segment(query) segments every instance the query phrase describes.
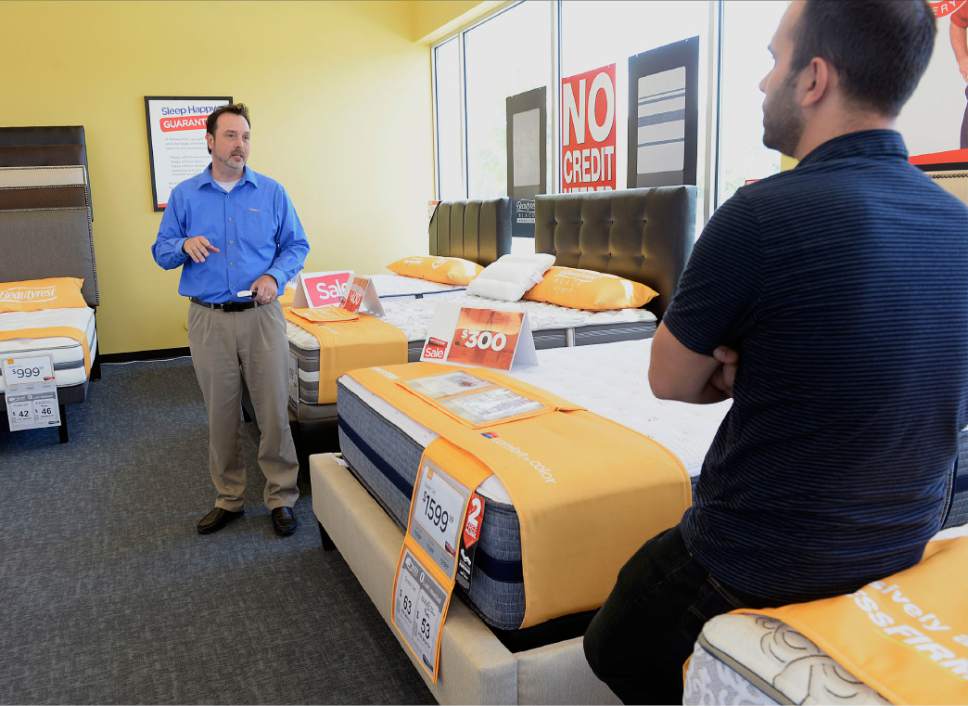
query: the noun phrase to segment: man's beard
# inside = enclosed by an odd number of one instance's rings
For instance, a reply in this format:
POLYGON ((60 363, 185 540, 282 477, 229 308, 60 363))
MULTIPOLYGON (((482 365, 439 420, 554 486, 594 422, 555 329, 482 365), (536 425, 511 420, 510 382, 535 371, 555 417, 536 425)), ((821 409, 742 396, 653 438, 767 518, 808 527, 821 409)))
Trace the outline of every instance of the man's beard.
POLYGON ((793 156, 799 144, 805 127, 803 117, 794 100, 795 81, 792 77, 785 81, 779 93, 775 94, 768 106, 764 103, 764 126, 763 143, 768 148, 777 150, 785 155, 793 156))

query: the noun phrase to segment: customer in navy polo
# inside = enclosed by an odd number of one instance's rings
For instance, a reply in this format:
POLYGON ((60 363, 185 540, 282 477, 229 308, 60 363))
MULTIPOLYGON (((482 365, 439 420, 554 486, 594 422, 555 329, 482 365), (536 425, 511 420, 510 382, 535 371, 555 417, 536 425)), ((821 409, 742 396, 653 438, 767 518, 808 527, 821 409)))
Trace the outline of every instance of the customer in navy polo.
POLYGON ((679 524, 647 542, 620 571, 617 585, 585 635, 585 653, 593 670, 627 703, 676 703, 682 697, 682 667, 705 620, 734 608, 772 606, 842 594, 919 562, 926 542, 941 528, 951 491, 959 430, 968 422, 968 208, 907 162, 906 146, 892 124, 928 65, 936 34, 934 15, 924 0, 809 0, 790 4, 770 45, 775 65, 762 81, 765 145, 801 160, 796 168, 745 187, 715 212, 700 238, 652 347, 650 382, 658 397, 698 403, 734 400, 706 457, 692 506, 679 524))

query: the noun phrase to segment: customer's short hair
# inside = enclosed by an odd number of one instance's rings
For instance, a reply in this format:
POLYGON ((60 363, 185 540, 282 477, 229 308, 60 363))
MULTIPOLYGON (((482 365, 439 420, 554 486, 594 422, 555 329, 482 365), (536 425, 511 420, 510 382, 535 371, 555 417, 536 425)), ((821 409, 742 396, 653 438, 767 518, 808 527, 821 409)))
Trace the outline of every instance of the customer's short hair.
POLYGON ((872 109, 886 116, 896 116, 914 91, 928 65, 935 44, 936 22, 934 13, 925 0, 807 0, 794 32, 793 43, 792 72, 799 72, 815 57, 823 58, 832 64, 838 72, 845 95, 860 106, 872 109))
POLYGON ((229 113, 241 116, 251 125, 247 106, 242 103, 235 103, 218 107, 207 117, 206 124, 206 131, 214 137, 217 123, 219 116, 226 113, 229 113))

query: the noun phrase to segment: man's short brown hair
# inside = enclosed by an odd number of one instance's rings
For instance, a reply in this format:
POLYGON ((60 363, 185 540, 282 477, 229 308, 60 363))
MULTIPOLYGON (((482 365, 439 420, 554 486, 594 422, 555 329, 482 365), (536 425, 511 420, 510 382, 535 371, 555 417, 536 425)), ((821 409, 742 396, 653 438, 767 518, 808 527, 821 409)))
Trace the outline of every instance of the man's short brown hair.
POLYGON ((251 125, 247 106, 242 103, 235 103, 218 107, 207 117, 206 124, 206 131, 214 137, 217 123, 219 116, 226 113, 229 113, 241 116, 251 125))

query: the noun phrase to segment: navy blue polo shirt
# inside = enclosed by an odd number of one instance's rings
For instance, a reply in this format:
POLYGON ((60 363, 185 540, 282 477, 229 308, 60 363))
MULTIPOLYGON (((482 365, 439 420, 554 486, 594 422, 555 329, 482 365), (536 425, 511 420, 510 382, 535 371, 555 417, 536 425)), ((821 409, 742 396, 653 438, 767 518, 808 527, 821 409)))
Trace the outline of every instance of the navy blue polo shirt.
POLYGON ((708 356, 721 343, 739 350, 740 359, 732 406, 707 453, 692 507, 683 517, 682 530, 688 548, 713 576, 741 591, 790 603, 843 593, 918 562, 928 539, 940 529, 951 486, 959 431, 968 421, 968 208, 908 162, 903 139, 895 131, 879 130, 846 134, 817 147, 794 169, 742 188, 716 211, 700 237, 663 323, 689 349, 708 356))

